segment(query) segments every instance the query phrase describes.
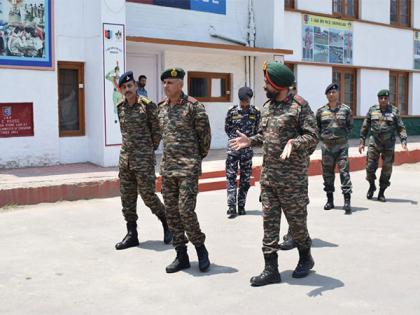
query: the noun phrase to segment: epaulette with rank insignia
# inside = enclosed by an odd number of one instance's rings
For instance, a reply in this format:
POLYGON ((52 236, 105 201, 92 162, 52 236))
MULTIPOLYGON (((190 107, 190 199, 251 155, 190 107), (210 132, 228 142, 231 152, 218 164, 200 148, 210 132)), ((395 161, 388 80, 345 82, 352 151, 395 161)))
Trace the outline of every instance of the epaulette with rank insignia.
POLYGON ((138 102, 147 105, 151 103, 151 100, 143 96, 139 96, 138 98, 138 102))
POLYGON ((187 97, 188 102, 195 103, 196 103, 198 102, 199 101, 194 98, 190 96, 187 97))
POLYGON ((305 99, 304 99, 300 96, 299 95, 295 95, 293 98, 296 102, 297 103, 301 106, 305 104, 306 103, 305 99))
POLYGON ((117 104, 117 107, 122 106, 120 105, 124 104, 125 101, 123 100, 121 101, 117 104))

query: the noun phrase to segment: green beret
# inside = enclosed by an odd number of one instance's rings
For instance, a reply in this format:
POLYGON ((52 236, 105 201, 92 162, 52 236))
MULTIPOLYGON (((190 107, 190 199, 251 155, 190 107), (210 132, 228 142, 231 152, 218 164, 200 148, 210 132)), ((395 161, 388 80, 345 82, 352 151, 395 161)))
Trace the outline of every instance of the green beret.
POLYGON ((382 96, 389 97, 390 93, 389 90, 385 89, 383 89, 379 91, 377 95, 379 97, 384 97, 382 96))
POLYGON ((161 75, 161 81, 162 81, 169 78, 178 79, 183 79, 185 75, 185 71, 183 69, 179 68, 167 68, 161 75))
POLYGON ((286 89, 293 85, 294 81, 295 81, 295 77, 293 73, 287 66, 276 61, 270 61, 263 64, 263 69, 264 75, 268 83, 270 83, 275 89, 279 90, 286 89))

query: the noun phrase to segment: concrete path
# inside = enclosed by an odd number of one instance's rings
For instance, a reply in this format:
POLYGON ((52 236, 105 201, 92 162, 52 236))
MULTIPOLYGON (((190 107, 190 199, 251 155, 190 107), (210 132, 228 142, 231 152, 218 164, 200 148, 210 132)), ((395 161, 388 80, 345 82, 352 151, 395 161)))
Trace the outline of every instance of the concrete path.
MULTIPOLYGON (((309 229, 313 240, 314 272, 304 279, 292 279, 291 274, 298 260, 297 250, 279 252, 279 264, 283 283, 255 289, 249 286, 249 277, 262 272, 263 260, 261 251, 262 225, 260 206, 258 202, 259 186, 250 190, 247 207, 248 215, 231 220, 226 219, 225 190, 200 193, 197 206, 199 219, 203 230, 207 235, 207 245, 212 263, 211 270, 206 273, 199 273, 194 248, 190 244, 189 253, 193 265, 187 271, 169 275, 163 270, 175 257, 171 246, 163 245, 161 225, 139 201, 139 220, 140 247, 116 252, 114 245, 125 233, 119 198, 86 200, 4 208, 0 209, 0 314, 62 314, 280 314, 420 314, 420 308, 420 228, 419 185, 420 163, 395 166, 390 189, 385 192, 389 202, 368 201, 365 197, 367 186, 364 171, 352 172, 354 191, 352 202, 355 212, 350 216, 345 216, 342 209, 327 211, 322 210, 325 199, 320 175, 310 177, 309 229)), ((336 193, 336 205, 342 205, 342 196, 336 193)), ((283 219, 281 235, 288 229, 283 219)))

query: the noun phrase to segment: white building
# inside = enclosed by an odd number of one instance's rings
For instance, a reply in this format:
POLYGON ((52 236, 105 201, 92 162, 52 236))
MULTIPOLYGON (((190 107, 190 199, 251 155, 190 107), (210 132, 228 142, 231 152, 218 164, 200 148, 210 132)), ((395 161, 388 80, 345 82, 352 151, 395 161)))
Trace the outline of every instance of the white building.
POLYGON ((389 88, 397 95, 396 102, 407 116, 405 120, 412 133, 420 134, 420 121, 415 115, 420 115, 420 70, 414 69, 414 61, 417 53, 420 64, 420 0, 297 0, 293 1, 273 0, 187 0, 183 1, 161 0, 54 0, 24 0, 28 6, 19 8, 21 15, 13 14, 16 10, 4 1, 0 0, 0 33, 6 46, 14 35, 6 30, 22 28, 30 40, 20 48, 27 58, 19 58, 19 45, 2 48, 0 39, 0 167, 18 167, 89 161, 104 166, 117 165, 120 137, 118 122, 113 111, 113 98, 118 101, 118 93, 113 84, 113 73, 117 66, 120 74, 125 70, 133 70, 136 76, 144 73, 148 78, 146 88, 151 99, 156 102, 163 97, 159 77, 162 70, 171 67, 183 67, 186 71, 185 92, 198 98, 205 104, 210 117, 213 139, 211 148, 222 148, 227 144, 223 128, 225 115, 229 107, 238 102, 237 91, 243 85, 250 85, 255 91, 254 103, 261 107, 265 99, 261 67, 265 60, 283 60, 294 69, 297 79, 298 92, 309 101, 314 110, 325 103, 324 88, 334 80, 341 82, 343 100, 352 105, 356 116, 364 115, 375 102, 378 89, 389 88), (51 65, 47 67, 9 64, 17 60, 36 60, 26 56, 34 51, 32 43, 47 38, 39 34, 39 28, 47 29, 47 23, 39 21, 41 11, 30 10, 28 5, 43 3, 46 8, 51 1, 51 65), (408 3, 408 14, 404 14, 404 3, 408 3), (395 2, 400 9, 394 11, 390 12, 395 2), (22 114, 23 107, 34 112, 22 114))

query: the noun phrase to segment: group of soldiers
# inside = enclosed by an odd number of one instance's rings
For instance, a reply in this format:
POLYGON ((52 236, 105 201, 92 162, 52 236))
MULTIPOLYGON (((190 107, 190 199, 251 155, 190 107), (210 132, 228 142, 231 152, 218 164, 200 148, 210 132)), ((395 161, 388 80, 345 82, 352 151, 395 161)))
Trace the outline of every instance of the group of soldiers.
MULTIPOLYGON (((264 64, 263 71, 267 100, 262 111, 249 103, 254 93, 249 87, 242 87, 238 93, 240 104, 230 108, 226 116, 225 129, 229 139, 226 163, 228 217, 246 214, 245 205, 252 169, 253 146, 263 146, 263 161, 260 181, 264 234, 262 247, 265 263, 264 271, 250 279, 252 287, 281 282, 278 266, 277 250, 298 247, 299 260, 292 276, 296 278, 306 277, 314 265, 311 249, 311 239, 307 228, 308 180, 307 172, 311 155, 321 139, 324 190, 327 194, 326 210, 334 208, 333 196, 335 168, 338 164, 344 199, 345 214, 351 214, 350 196, 353 191, 349 173, 348 140, 353 124, 351 108, 339 102, 338 85, 334 83, 328 86, 325 93, 329 102, 314 114, 307 101, 295 93, 292 87, 295 81, 294 73, 286 65, 273 61, 264 64), (283 243, 279 245, 280 221, 282 211, 288 221, 289 229, 283 243), (239 189, 237 183, 238 165, 240 170, 239 189)), ((210 268, 209 254, 205 246, 205 235, 201 230, 195 210, 202 161, 207 155, 210 147, 211 135, 209 120, 203 105, 182 91, 185 72, 179 68, 172 68, 164 71, 161 76, 166 97, 158 106, 145 97, 136 95, 136 86, 133 74, 130 70, 120 77, 119 83, 124 99, 117 107, 123 141, 120 154, 119 171, 123 215, 127 223, 127 234, 122 241, 116 244, 116 249, 124 249, 138 245, 136 202, 138 192, 146 204, 162 223, 165 244, 172 242, 176 252, 175 260, 165 268, 168 274, 191 267, 186 246, 189 240, 196 248, 200 271, 204 272, 210 268), (160 167, 164 205, 155 193, 155 151, 163 140, 163 155, 160 167)), ((379 104, 371 107, 363 123, 359 151, 363 151, 367 135, 370 130, 367 169, 367 179, 370 184, 367 198, 371 199, 375 190, 375 172, 378 166, 378 160, 381 155, 383 162, 378 199, 385 202, 384 191, 389 185, 395 146, 395 135, 398 131, 404 149, 407 150, 405 129, 397 108, 389 104, 389 91, 383 90, 378 93, 379 104)))

